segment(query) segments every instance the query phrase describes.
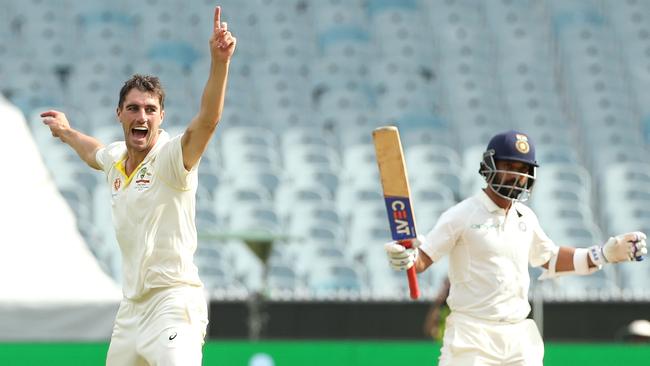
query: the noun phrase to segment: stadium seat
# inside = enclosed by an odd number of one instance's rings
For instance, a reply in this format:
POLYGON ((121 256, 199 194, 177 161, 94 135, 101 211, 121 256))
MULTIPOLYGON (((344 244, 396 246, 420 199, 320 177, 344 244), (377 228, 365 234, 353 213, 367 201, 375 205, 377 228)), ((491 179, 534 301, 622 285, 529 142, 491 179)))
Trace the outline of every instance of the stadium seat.
POLYGON ((344 264, 316 264, 308 274, 307 279, 309 287, 317 298, 333 296, 358 295, 362 290, 363 283, 358 272, 353 266, 344 264))
POLYGON ((355 221, 355 225, 349 227, 349 231, 347 249, 355 258, 364 257, 365 253, 372 248, 379 246, 391 240, 391 235, 389 227, 386 221, 387 217, 370 217, 362 220, 357 218, 355 221))
POLYGON ((232 210, 227 219, 227 227, 236 232, 266 232, 270 234, 280 234, 282 230, 280 220, 271 203, 266 204, 252 205, 239 205, 236 210, 232 210))
POLYGON ((332 197, 334 197, 340 184, 340 180, 336 171, 327 168, 317 167, 308 167, 299 172, 292 172, 285 175, 284 183, 290 185, 298 186, 321 185, 327 189, 332 197))
POLYGON ((319 105, 321 97, 327 93, 331 93, 335 90, 340 89, 351 88, 358 85, 364 85, 364 79, 368 74, 369 64, 367 60, 370 56, 352 48, 347 52, 347 48, 340 51, 342 53, 347 53, 346 59, 341 59, 342 56, 325 56, 317 60, 310 68, 310 77, 311 99, 315 105, 319 105))
POLYGON ((362 82, 360 84, 352 82, 344 85, 338 85, 334 84, 330 85, 320 93, 315 101, 316 109, 320 111, 336 111, 340 113, 341 110, 347 111, 351 111, 370 108, 372 105, 371 92, 366 84, 362 82))
POLYGON ((584 196, 588 199, 590 198, 592 191, 591 187, 592 183, 592 179, 590 173, 582 166, 578 164, 554 163, 546 163, 537 172, 536 184, 540 184, 535 190, 544 191, 548 189, 570 187, 574 187, 582 191, 584 196))
POLYGON ((227 151, 236 149, 241 145, 251 145, 263 149, 277 149, 277 142, 272 131, 268 128, 253 126, 232 127, 226 126, 223 130, 218 138, 222 145, 222 149, 227 151))
POLYGON ((261 148, 260 146, 248 145, 238 145, 237 147, 231 150, 224 150, 222 146, 221 154, 224 170, 227 172, 245 171, 247 168, 271 171, 279 171, 281 166, 281 162, 279 154, 277 150, 270 148, 261 148))
POLYGON ((351 47, 368 48, 370 40, 370 33, 366 30, 361 17, 354 18, 354 9, 342 11, 340 9, 332 8, 322 15, 317 17, 317 26, 319 30, 317 35, 319 51, 324 55, 335 56, 355 55, 356 51, 346 50, 346 48, 351 47))
POLYGON ((289 236, 289 240, 294 242, 313 243, 320 243, 332 246, 342 247, 345 243, 345 233, 341 227, 324 219, 311 217, 311 218, 294 217, 287 233, 289 236))
POLYGON ((333 201, 333 197, 327 187, 319 182, 306 182, 305 184, 291 185, 289 184, 278 187, 275 196, 275 206, 277 211, 283 218, 291 214, 293 206, 297 204, 302 204, 306 203, 319 202, 326 204, 333 201))
POLYGON ((633 293, 638 293, 638 292, 647 294, 650 290, 650 287, 644 279, 646 279, 650 273, 647 267, 639 264, 640 263, 623 263, 616 267, 621 277, 621 286, 623 289, 633 293))
POLYGON ((247 182, 262 186, 274 197, 278 186, 282 183, 282 179, 280 171, 266 166, 252 166, 241 166, 239 170, 225 172, 219 175, 221 183, 237 186, 240 185, 245 185, 247 182))
POLYGON ((229 186, 221 185, 217 187, 214 194, 214 207, 218 220, 224 220, 230 216, 233 207, 241 207, 244 205, 252 205, 254 206, 273 203, 273 199, 269 191, 264 187, 258 184, 249 182, 236 186, 229 186))
POLYGON ((343 146, 342 155, 342 163, 344 171, 353 172, 363 166, 368 168, 372 167, 374 170, 376 167, 376 154, 374 145, 368 144, 357 144, 359 145, 347 146, 343 146))
POLYGON ((293 291, 300 286, 300 280, 296 274, 293 268, 289 266, 277 265, 270 265, 268 271, 268 275, 267 284, 268 290, 272 292, 277 291, 293 291))
POLYGON ((301 225, 305 222, 326 222, 328 225, 341 226, 343 222, 333 202, 314 202, 310 203, 304 202, 301 205, 295 205, 288 216, 284 218, 283 226, 287 228, 290 231, 297 231, 300 230, 294 227, 301 225))
POLYGON ((381 226, 381 224, 387 226, 387 213, 385 203, 382 201, 372 201, 358 206, 349 216, 347 219, 340 222, 346 226, 346 232, 350 233, 356 229, 362 229, 364 225, 372 227, 381 226))
POLYGON ((359 205, 374 204, 371 202, 383 202, 383 195, 381 192, 381 187, 379 181, 375 181, 374 184, 369 184, 361 186, 342 186, 339 190, 336 199, 337 206, 340 214, 345 218, 349 217, 359 205))
POLYGON ((576 148, 568 145, 551 143, 552 144, 544 144, 538 147, 536 151, 537 159, 540 165, 541 170, 548 163, 564 163, 577 164, 579 161, 578 152, 576 148))
POLYGON ((297 173, 305 167, 320 168, 325 170, 336 171, 340 168, 340 158, 335 150, 329 147, 308 145, 290 145, 283 152, 284 168, 291 173, 297 173))
POLYGON ((314 147, 330 147, 334 144, 331 140, 324 136, 322 132, 312 126, 310 127, 294 128, 283 132, 280 143, 281 145, 281 150, 286 153, 290 151, 291 147, 295 145, 308 145, 314 147))
POLYGON ((418 167, 418 171, 421 166, 433 166, 439 169, 444 169, 453 172, 458 172, 461 166, 461 162, 460 157, 456 151, 449 147, 442 145, 420 144, 421 145, 408 146, 405 153, 407 166, 418 167))

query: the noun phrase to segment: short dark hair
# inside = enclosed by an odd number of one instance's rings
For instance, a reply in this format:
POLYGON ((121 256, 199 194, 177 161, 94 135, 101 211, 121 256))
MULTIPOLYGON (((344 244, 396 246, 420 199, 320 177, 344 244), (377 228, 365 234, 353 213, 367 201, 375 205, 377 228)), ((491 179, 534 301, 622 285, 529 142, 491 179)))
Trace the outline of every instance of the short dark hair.
POLYGON ((165 93, 161 83, 158 77, 149 75, 134 74, 130 79, 125 82, 120 91, 118 105, 118 109, 122 108, 126 96, 130 91, 130 90, 135 88, 143 92, 149 92, 158 96, 161 110, 164 109, 164 105, 165 93))

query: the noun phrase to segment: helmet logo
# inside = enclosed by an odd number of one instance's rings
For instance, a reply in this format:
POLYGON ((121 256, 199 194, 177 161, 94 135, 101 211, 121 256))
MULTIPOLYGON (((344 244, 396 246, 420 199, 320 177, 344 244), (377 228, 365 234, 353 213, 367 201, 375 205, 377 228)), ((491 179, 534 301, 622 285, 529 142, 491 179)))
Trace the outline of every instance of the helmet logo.
POLYGON ((518 151, 523 154, 527 154, 530 150, 530 145, 529 147, 528 139, 526 135, 518 134, 516 134, 516 137, 517 141, 515 142, 515 146, 518 151))

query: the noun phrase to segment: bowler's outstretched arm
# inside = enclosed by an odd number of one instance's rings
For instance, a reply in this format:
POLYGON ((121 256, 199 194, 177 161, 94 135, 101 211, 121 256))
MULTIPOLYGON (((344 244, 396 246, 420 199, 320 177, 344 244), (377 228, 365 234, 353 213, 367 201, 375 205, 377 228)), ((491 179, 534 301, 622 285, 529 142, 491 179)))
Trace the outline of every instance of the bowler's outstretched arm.
POLYGON ((49 110, 39 114, 43 119, 43 123, 49 127, 53 136, 59 138, 74 149, 82 160, 91 167, 97 170, 102 170, 96 162, 95 153, 104 145, 99 141, 91 136, 86 135, 72 128, 64 113, 56 110, 49 110))

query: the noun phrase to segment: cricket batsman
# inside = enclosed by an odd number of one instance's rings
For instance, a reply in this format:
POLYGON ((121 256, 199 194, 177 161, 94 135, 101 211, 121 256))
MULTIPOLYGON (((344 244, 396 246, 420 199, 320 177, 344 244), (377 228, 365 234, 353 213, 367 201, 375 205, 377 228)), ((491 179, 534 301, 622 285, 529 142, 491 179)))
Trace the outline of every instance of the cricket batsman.
POLYGON ((447 318, 439 365, 444 366, 485 365, 542 366, 544 352, 543 341, 533 320, 527 318, 531 309, 528 301, 529 279, 528 265, 545 268, 544 279, 568 274, 589 275, 607 265, 622 262, 642 260, 647 253, 645 233, 631 232, 611 237, 603 244, 585 248, 558 246, 544 233, 534 212, 522 202, 528 199, 535 182, 537 164, 534 143, 527 134, 516 131, 506 131, 491 137, 478 170, 487 183, 487 187, 444 212, 430 232, 414 241, 413 248, 407 249, 395 241, 384 244, 391 267, 398 270, 405 270, 414 266, 417 272, 422 272, 445 255, 449 256, 449 274, 450 288, 447 302, 451 311, 447 318))

